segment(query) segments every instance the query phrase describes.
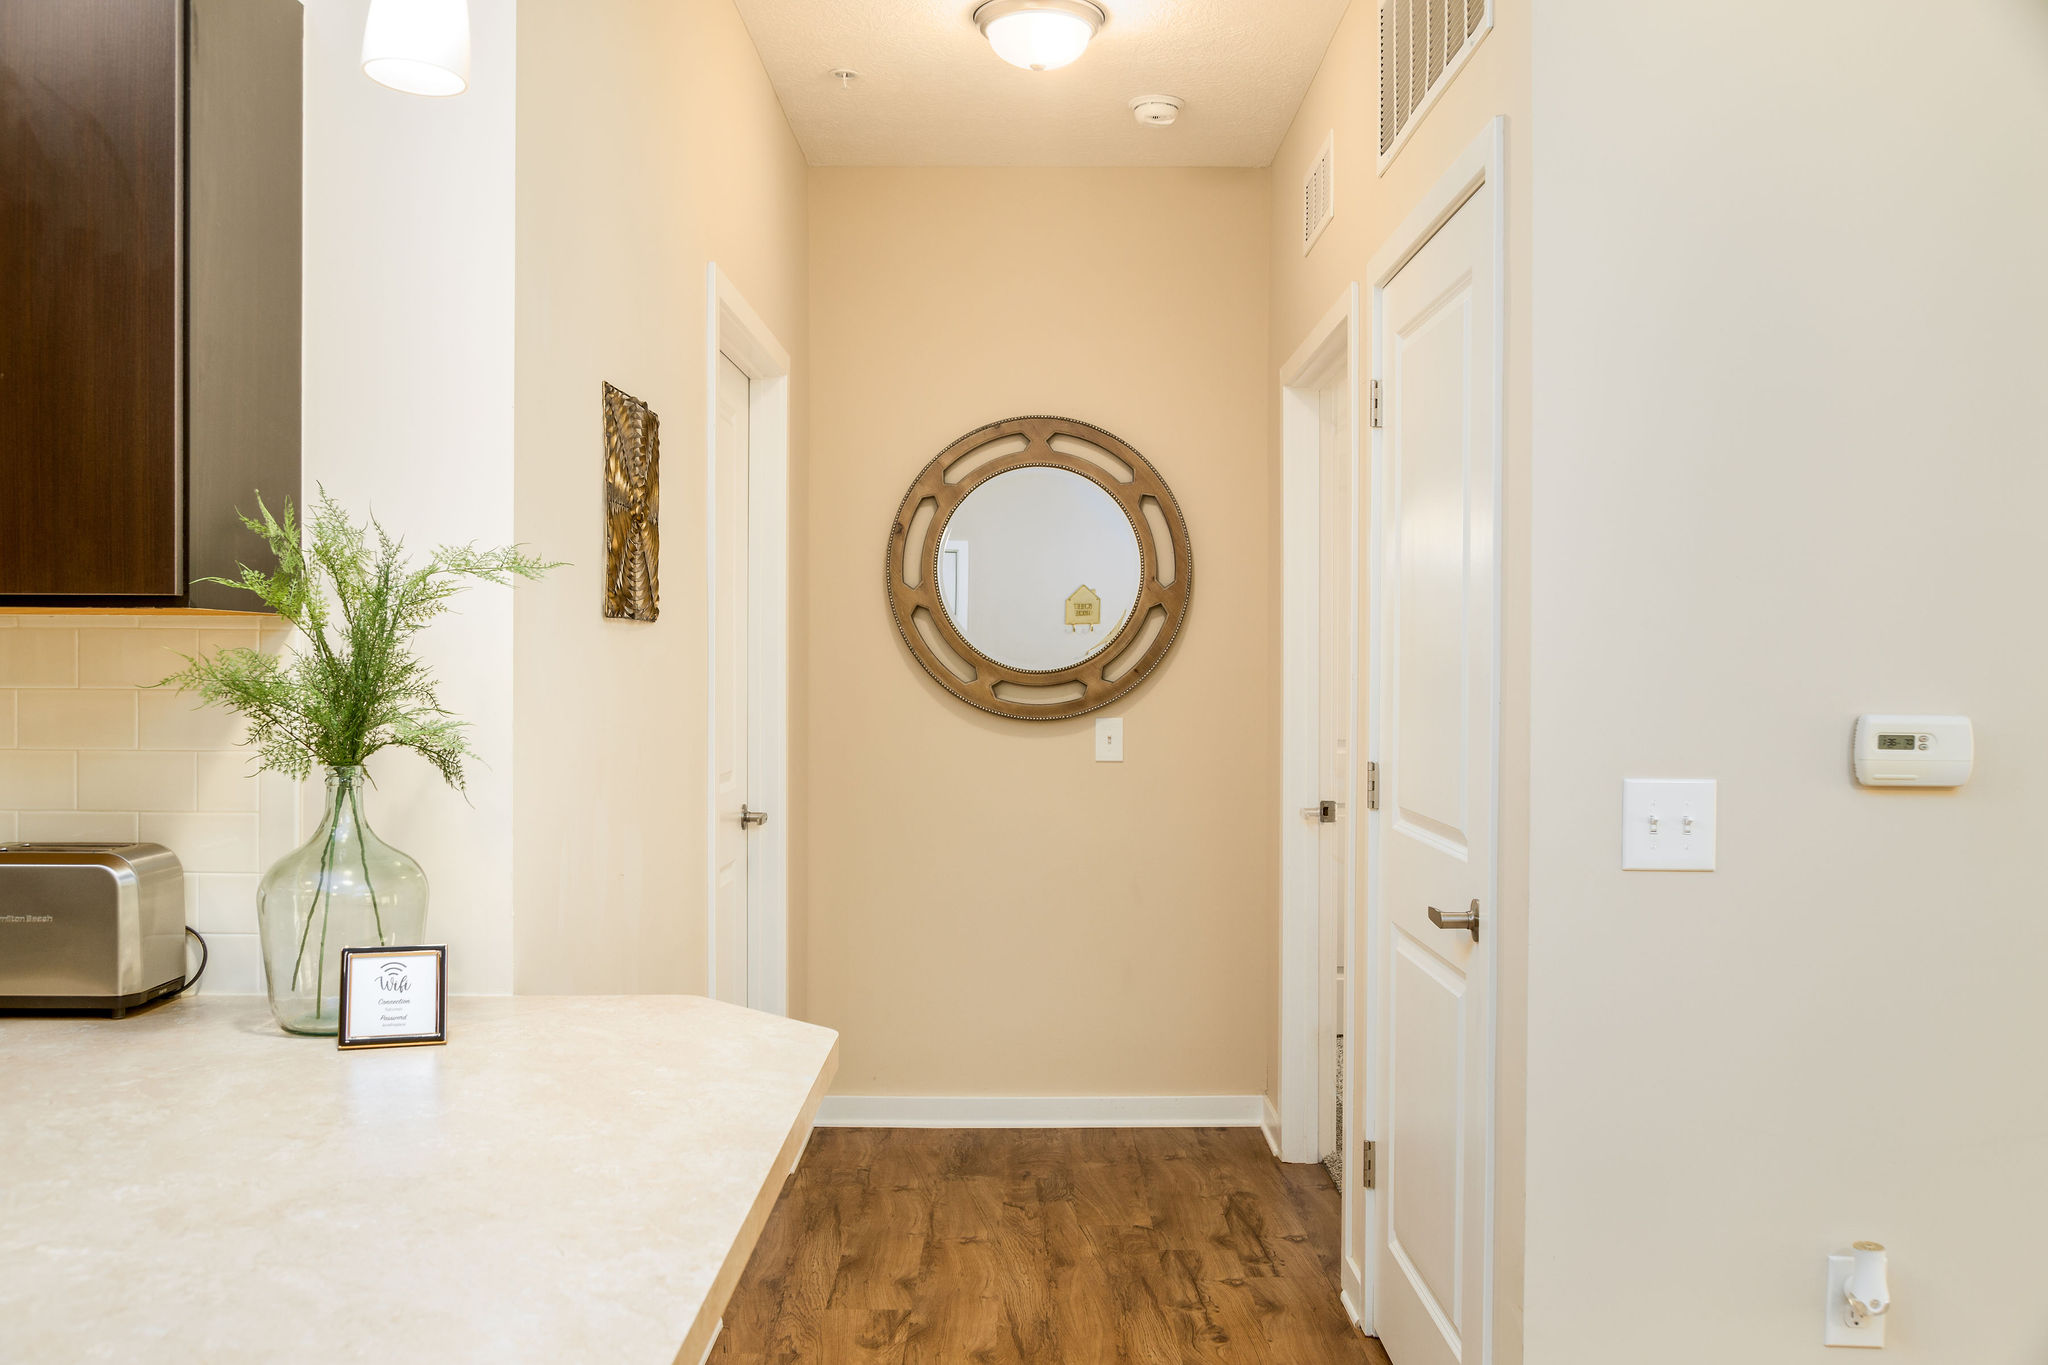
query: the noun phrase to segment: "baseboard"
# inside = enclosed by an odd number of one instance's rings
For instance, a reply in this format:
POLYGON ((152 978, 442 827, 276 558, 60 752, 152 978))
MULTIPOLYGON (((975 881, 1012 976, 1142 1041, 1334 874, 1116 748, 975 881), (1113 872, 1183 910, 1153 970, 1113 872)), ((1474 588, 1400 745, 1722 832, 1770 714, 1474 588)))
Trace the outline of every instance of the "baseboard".
POLYGON ((828 1095, 821 1103, 815 1122, 820 1127, 970 1128, 1197 1127, 1259 1127, 1269 1106, 1261 1095, 1020 1097, 828 1095))
POLYGON ((1280 1122, 1278 1113, 1271 1096, 1261 1096, 1262 1107, 1261 1131, 1276 1161, 1281 1158, 1280 1145, 1280 1122))

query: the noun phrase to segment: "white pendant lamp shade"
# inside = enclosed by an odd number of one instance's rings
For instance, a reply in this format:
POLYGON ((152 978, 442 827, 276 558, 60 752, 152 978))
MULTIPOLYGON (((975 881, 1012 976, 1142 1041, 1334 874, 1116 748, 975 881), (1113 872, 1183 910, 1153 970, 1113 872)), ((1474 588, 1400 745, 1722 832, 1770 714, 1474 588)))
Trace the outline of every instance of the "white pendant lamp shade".
POLYGON ((1070 64, 1082 54, 1106 17, 1102 9, 1086 0, 991 0, 977 9, 973 18, 997 54, 1014 66, 1031 70, 1051 70, 1070 64))
POLYGON ((409 94, 446 97, 462 93, 468 86, 470 67, 470 34, 467 0, 372 0, 364 30, 361 64, 366 75, 383 85, 409 94))

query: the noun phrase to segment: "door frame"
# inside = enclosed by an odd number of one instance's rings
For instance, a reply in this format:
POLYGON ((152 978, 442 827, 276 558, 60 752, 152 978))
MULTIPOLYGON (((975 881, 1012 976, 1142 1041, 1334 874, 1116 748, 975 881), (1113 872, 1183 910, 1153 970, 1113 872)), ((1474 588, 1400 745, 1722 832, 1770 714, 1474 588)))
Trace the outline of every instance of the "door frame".
POLYGON ((706 270, 705 396, 706 742, 706 994, 777 1014, 788 1010, 788 662, 789 354, 715 261, 706 270), (718 981, 716 752, 718 704, 718 478, 717 397, 720 354, 730 358, 749 378, 747 803, 770 813, 770 819, 747 838, 747 969, 745 982, 718 981))
MULTIPOLYGON (((1483 438, 1492 458, 1497 501, 1493 553, 1494 572, 1500 576, 1505 503, 1502 479, 1505 429, 1506 251, 1505 116, 1494 116, 1430 189, 1370 259, 1367 274, 1371 383, 1385 381, 1385 290, 1406 264, 1467 201, 1482 188, 1491 186, 1494 282, 1493 431, 1483 438)), ((1489 759, 1495 803, 1490 824, 1493 849, 1486 904, 1492 939, 1483 986, 1487 1003, 1484 1184, 1480 1365, 1492 1365, 1496 1335, 1496 1296, 1500 957, 1498 952, 1499 886, 1501 651, 1501 590, 1497 579, 1491 623, 1495 654, 1489 759)), ((1386 954, 1377 952, 1363 978, 1363 1087, 1353 1111, 1360 1114, 1359 1136, 1377 1141, 1377 1104, 1384 1081, 1376 1035, 1369 1032, 1377 1019, 1386 954)), ((1386 430, 1371 429, 1371 509, 1367 555, 1376 606, 1386 545, 1386 430)), ((1379 700, 1387 695, 1381 611, 1368 610, 1368 657, 1365 761, 1380 762, 1383 746, 1379 700)), ((1385 928, 1381 894, 1384 811, 1370 811, 1365 819, 1365 945, 1378 945, 1385 928)), ((1360 1324, 1370 1332, 1379 1264, 1379 1196, 1368 1192, 1359 1223, 1365 1262, 1358 1267, 1360 1324)), ((1348 1257, 1342 1270, 1348 1291, 1354 1271, 1348 1257)), ((1348 1204, 1345 1213, 1347 1251, 1352 1219, 1348 1204)), ((1359 953, 1352 954, 1350 970, 1358 970, 1359 953)))
MULTIPOLYGON (((1320 791, 1321 447, 1318 393, 1335 368, 1348 391, 1351 480, 1351 575, 1356 585, 1359 549, 1359 462, 1364 411, 1360 406, 1360 292, 1355 282, 1348 285, 1279 371, 1283 474, 1282 615, 1281 889, 1278 1152, 1283 1161, 1305 1163, 1319 1160, 1319 1091, 1331 1078, 1319 1074, 1324 966, 1321 960, 1320 835, 1303 813, 1327 796, 1342 802, 1346 906, 1355 904, 1357 868, 1356 767, 1346 774, 1343 791, 1320 791)), ((1351 728, 1357 736, 1359 596, 1354 586, 1348 633, 1351 728)), ((1355 980, 1354 915, 1345 915, 1343 946, 1347 986, 1355 980)), ((1355 1109, 1356 1048, 1346 1045, 1345 1108, 1355 1109)), ((1349 1141, 1353 1121, 1347 1111, 1343 1127, 1349 1141)), ((1349 999, 1340 1003, 1341 1017, 1350 1018, 1349 999)), ((1349 1207, 1349 1180, 1341 1196, 1349 1207)))

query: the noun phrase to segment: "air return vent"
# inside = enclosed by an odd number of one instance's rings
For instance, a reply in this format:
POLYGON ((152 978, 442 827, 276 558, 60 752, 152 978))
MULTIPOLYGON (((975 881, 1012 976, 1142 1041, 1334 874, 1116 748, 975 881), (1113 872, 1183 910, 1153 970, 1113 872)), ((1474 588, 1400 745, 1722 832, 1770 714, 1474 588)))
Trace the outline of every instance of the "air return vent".
POLYGON ((1383 0, 1380 10, 1380 166, 1384 167, 1492 25, 1492 0, 1383 0))
POLYGON ((1333 130, 1326 139, 1305 178, 1302 191, 1302 239, 1305 256, 1334 216, 1333 146, 1334 136, 1333 130))

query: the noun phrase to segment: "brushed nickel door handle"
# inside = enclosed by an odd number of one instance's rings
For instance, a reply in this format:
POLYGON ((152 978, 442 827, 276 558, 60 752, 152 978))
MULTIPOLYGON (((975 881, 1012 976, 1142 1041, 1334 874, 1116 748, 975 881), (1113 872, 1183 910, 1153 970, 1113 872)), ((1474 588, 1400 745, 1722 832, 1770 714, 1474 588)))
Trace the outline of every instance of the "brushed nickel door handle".
POLYGON ((1314 807, 1304 808, 1302 812, 1303 816, 1323 824, 1335 824, 1342 804, 1332 800, 1324 800, 1314 807))
POLYGON ((1446 929, 1469 931, 1473 941, 1478 943, 1480 936, 1479 900, 1472 899, 1469 911, 1446 914, 1433 906, 1427 908, 1428 917, 1435 926, 1446 929))
POLYGON ((768 818, 767 813, 753 811, 743 804, 739 819, 743 829, 754 829, 766 824, 768 818))

